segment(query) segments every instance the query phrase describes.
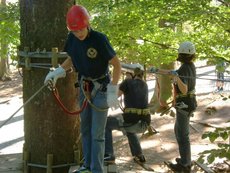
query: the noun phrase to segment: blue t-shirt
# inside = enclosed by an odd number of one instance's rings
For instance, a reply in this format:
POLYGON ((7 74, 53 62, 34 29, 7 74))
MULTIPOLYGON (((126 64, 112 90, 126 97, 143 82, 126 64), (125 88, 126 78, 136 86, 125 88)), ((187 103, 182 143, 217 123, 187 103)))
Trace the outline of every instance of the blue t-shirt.
POLYGON ((125 108, 135 108, 144 109, 148 107, 148 87, 145 81, 138 79, 126 79, 120 84, 119 89, 120 90, 124 93, 124 100, 125 108))
MULTIPOLYGON (((124 94, 124 100, 125 108, 129 108, 146 109, 148 106, 148 87, 145 81, 138 79, 126 79, 120 84, 119 88, 124 94)), ((127 123, 136 123, 140 120, 142 120, 146 122, 148 124, 150 124, 151 118, 150 119, 150 114, 146 115, 140 115, 133 113, 125 113, 123 114, 124 122, 127 123)))
POLYGON ((92 30, 90 30, 88 35, 84 40, 80 40, 76 37, 75 37, 73 33, 70 32, 68 36, 64 51, 68 53, 68 54, 71 58, 74 66, 77 71, 79 72, 79 76, 89 77, 93 79, 95 79, 99 78, 104 75, 107 75, 104 80, 109 81, 109 74, 108 76, 109 68, 109 62, 116 54, 105 34, 92 30))
MULTIPOLYGON (((181 80, 187 85, 188 89, 188 93, 195 91, 196 79, 196 71, 194 63, 190 62, 191 63, 183 63, 179 69, 177 71, 178 75, 179 75, 181 80)), ((192 96, 188 95, 184 97, 180 97, 176 98, 176 102, 178 103, 180 102, 184 102, 187 106, 188 104, 188 108, 184 109, 186 111, 190 112, 195 110, 197 106, 196 96, 194 95, 192 96)), ((176 92, 179 94, 181 94, 181 91, 180 91, 178 86, 176 85, 175 84, 176 88, 176 92)))

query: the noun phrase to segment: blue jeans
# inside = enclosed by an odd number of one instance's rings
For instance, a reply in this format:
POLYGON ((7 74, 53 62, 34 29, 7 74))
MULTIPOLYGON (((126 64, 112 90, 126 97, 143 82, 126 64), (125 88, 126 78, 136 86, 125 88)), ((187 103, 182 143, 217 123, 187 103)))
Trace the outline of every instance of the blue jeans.
POLYGON ((179 149, 179 151, 181 159, 181 164, 185 166, 190 166, 191 164, 191 150, 189 134, 189 129, 190 113, 180 109, 177 109, 176 116, 176 120, 175 124, 174 129, 175 134, 179 149))
POLYGON ((142 149, 138 138, 135 132, 139 132, 137 133, 143 132, 146 130, 148 125, 146 124, 140 124, 140 123, 130 126, 127 125, 127 128, 125 124, 124 124, 122 115, 119 115, 115 116, 109 116, 107 119, 106 129, 105 134, 105 154, 114 155, 113 144, 112 130, 118 130, 123 132, 127 136, 131 152, 133 156, 141 155, 142 153, 142 149))
MULTIPOLYGON (((90 167, 91 171, 94 173, 103 173, 104 161, 104 151, 105 137, 104 139, 105 133, 105 128, 107 117, 108 110, 106 111, 99 111, 93 108, 88 104, 87 106, 80 115, 81 121, 81 128, 83 151, 84 159, 84 164, 86 167, 90 167)), ((96 94, 91 100, 91 101, 96 107, 104 109, 108 107, 107 102, 107 97, 106 92, 101 92, 103 91, 98 90, 96 94)), ((81 106, 85 97, 84 96, 82 90, 80 92, 80 106, 81 106)))

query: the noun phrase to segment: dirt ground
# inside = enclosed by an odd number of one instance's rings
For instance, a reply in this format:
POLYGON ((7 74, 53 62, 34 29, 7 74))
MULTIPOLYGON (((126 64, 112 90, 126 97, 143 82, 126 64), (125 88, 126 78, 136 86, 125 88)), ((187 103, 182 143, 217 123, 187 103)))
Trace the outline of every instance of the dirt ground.
MULTIPOLYGON (((192 153, 192 159, 195 160, 199 157, 199 153, 204 150, 216 148, 218 142, 225 143, 229 143, 230 141, 224 141, 218 140, 217 142, 213 143, 206 139, 201 139, 202 134, 206 131, 213 131, 215 127, 229 127, 230 125, 229 107, 230 103, 229 98, 225 101, 222 100, 223 96, 229 97, 229 90, 221 93, 210 92, 206 93, 200 93, 197 95, 198 107, 191 120, 190 133, 192 153), (215 111, 207 113, 209 107, 215 108, 215 111)), ((141 145, 148 164, 150 166, 157 172, 167 172, 168 168, 164 165, 164 161, 173 161, 178 155, 177 143, 176 143, 173 129, 175 117, 170 116, 170 114, 166 114, 162 116, 156 114, 152 116, 151 127, 158 132, 155 134, 151 134, 147 132, 144 134, 140 134, 141 145)), ((114 130, 114 148, 116 156, 116 163, 119 172, 132 172, 141 173, 150 172, 145 170, 140 166, 133 162, 126 137, 120 132, 114 130)), ((17 98, 19 101, 14 107, 20 107, 22 103, 22 78, 15 69, 11 75, 10 73, 11 81, 0 81, 0 102, 1 114, 7 111, 3 106, 9 105, 13 98, 17 98)), ((19 147, 17 152, 8 154, 3 151, 4 142, 0 142, 0 172, 10 172, 15 173, 17 171, 21 172, 20 161, 21 163, 21 148, 19 147)), ((8 117, 0 117, 0 123, 2 124, 8 117)), ((219 172, 230 172, 230 166, 228 165, 225 171, 216 171, 219 172)), ((203 172, 200 170, 196 169, 192 172, 203 172)), ((223 159, 216 162, 222 163, 223 159)), ((0 135, 2 129, 0 127, 0 135)))

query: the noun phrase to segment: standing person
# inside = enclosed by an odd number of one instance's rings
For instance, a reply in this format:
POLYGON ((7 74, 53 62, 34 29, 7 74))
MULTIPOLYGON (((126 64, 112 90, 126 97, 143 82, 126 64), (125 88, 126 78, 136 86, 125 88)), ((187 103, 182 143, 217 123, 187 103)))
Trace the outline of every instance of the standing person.
POLYGON ((89 15, 86 9, 82 6, 78 5, 74 5, 69 10, 66 17, 67 27, 70 32, 69 32, 64 51, 66 51, 69 57, 54 71, 47 74, 44 84, 46 84, 51 80, 54 86, 57 79, 66 76, 66 71, 73 66, 78 72, 78 78, 80 86, 80 106, 82 105, 85 98, 85 92, 86 85, 89 86, 90 98, 89 96, 90 101, 94 106, 100 109, 96 109, 88 104, 86 108, 80 113, 80 118, 83 150, 84 159, 84 163, 75 173, 87 172, 98 173, 103 173, 104 145, 105 126, 107 118, 108 108, 114 106, 117 102, 117 84, 120 76, 121 68, 120 63, 116 54, 105 35, 92 29, 89 24, 89 15), (112 81, 110 81, 109 70, 109 65, 110 63, 113 67, 112 81))
POLYGON ((148 87, 146 83, 143 79, 143 75, 144 73, 143 68, 144 67, 140 66, 134 69, 134 74, 132 74, 133 78, 131 77, 126 78, 119 86, 118 96, 124 95, 124 103, 125 107, 124 109, 124 113, 113 116, 109 116, 107 120, 105 136, 105 160, 104 158, 105 163, 115 163, 115 157, 113 148, 113 144, 112 131, 115 130, 119 130, 123 132, 127 136, 130 148, 132 155, 136 161, 143 163, 145 162, 145 158, 143 154, 142 149, 138 137, 136 133, 141 133, 145 132, 147 128, 150 124, 150 115, 148 107, 148 87))
POLYGON ((217 80, 216 84, 217 90, 216 89, 217 93, 219 91, 223 91, 224 83, 224 73, 226 69, 226 61, 225 63, 222 59, 218 64, 217 62, 216 68, 217 80))
POLYGON ((176 119, 174 129, 175 134, 179 149, 180 158, 176 158, 176 164, 170 163, 169 166, 173 171, 183 172, 190 173, 191 171, 191 150, 189 134, 189 124, 190 118, 197 106, 196 98, 195 93, 196 77, 196 73, 195 66, 193 62, 195 58, 195 54, 196 52, 194 44, 187 41, 180 44, 178 51, 178 56, 177 60, 182 63, 178 70, 172 71, 153 68, 149 70, 152 72, 156 72, 160 74, 170 74, 172 75, 174 91, 174 102, 176 110, 176 119))

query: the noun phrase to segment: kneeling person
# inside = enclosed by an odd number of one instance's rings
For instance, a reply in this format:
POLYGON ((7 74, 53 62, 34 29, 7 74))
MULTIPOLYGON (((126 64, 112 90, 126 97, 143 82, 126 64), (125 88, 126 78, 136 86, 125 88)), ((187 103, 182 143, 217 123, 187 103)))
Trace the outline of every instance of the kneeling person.
POLYGON ((144 133, 147 129, 150 124, 151 119, 148 107, 148 87, 146 83, 143 79, 144 70, 142 66, 138 63, 139 67, 135 68, 133 78, 127 78, 120 84, 118 94, 119 96, 124 95, 124 104, 125 106, 123 114, 113 116, 109 116, 107 120, 105 135, 105 159, 104 157, 105 164, 114 163, 115 161, 115 157, 113 147, 112 130, 119 130, 123 132, 127 136, 132 156, 133 156, 136 161, 144 163, 145 162, 145 158, 142 152, 142 149, 138 138, 137 133, 144 133))

